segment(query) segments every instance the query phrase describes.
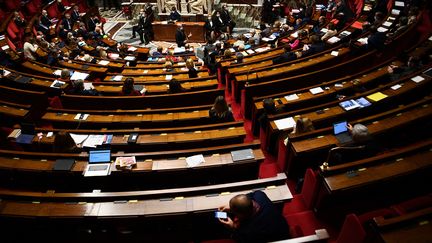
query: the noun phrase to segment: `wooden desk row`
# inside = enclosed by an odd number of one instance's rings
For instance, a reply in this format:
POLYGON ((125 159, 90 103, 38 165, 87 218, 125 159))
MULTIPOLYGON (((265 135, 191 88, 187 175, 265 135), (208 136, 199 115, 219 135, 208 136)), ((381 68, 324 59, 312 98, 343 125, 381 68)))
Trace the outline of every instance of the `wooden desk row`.
MULTIPOLYGON (((131 170, 125 170, 117 169, 114 163, 110 164, 110 174, 104 177, 83 177, 88 163, 88 155, 42 153, 24 152, 1 151, 0 173, 2 177, 1 181, 5 191, 11 192, 25 190, 67 192, 86 192, 98 189, 107 192, 118 192, 118 195, 111 194, 93 199, 98 200, 119 197, 141 197, 138 193, 121 193, 124 191, 174 188, 179 187, 189 187, 256 179, 258 175, 259 166, 264 159, 263 153, 256 144, 246 144, 242 148, 252 149, 255 158, 239 161, 233 161, 230 151, 222 151, 229 149, 238 150, 233 146, 228 146, 219 153, 213 153, 196 149, 194 155, 203 154, 204 162, 194 167, 189 167, 186 162, 186 157, 171 157, 174 155, 161 155, 152 159, 150 155, 144 156, 134 153, 115 153, 112 157, 113 163, 117 157, 130 156, 136 156, 137 165, 131 170), (79 156, 70 171, 57 171, 53 170, 57 158, 72 158, 79 156), (33 178, 30 182, 27 177, 33 178)), ((189 154, 193 151, 177 152, 180 156, 189 154)), ((144 198, 152 195, 140 195, 144 198)), ((152 194, 157 194, 155 190, 152 194)))
MULTIPOLYGON (((212 129, 200 131, 200 130, 188 132, 167 133, 155 134, 143 134, 139 135, 137 142, 133 144, 128 143, 129 134, 117 134, 113 136, 110 146, 113 151, 165 151, 178 149, 193 148, 204 146, 212 146, 229 144, 234 143, 240 143, 244 141, 246 134, 243 126, 236 127, 233 127, 217 129, 212 129)), ((54 143, 54 137, 43 137, 40 139, 36 136, 33 141, 33 147, 38 150, 52 151, 53 141, 54 143)))
MULTIPOLYGON (((253 97, 254 105, 252 108, 252 120, 253 128, 257 123, 257 118, 264 112, 263 101, 265 99, 270 98, 274 99, 276 105, 279 109, 288 110, 297 110, 333 101, 337 95, 346 95, 354 93, 357 89, 366 87, 370 88, 385 82, 388 74, 386 67, 382 64, 381 64, 361 72, 327 82, 324 82, 317 86, 312 86, 288 92, 285 92, 272 95, 257 97, 253 97), (328 89, 324 88, 322 93, 314 95, 310 92, 310 89, 324 86, 322 87, 328 87, 328 89), (295 96, 298 98, 286 100, 291 96, 295 96)), ((394 65, 400 65, 400 62, 393 62, 394 65)))
POLYGON ((122 109, 126 110, 141 109, 169 108, 178 107, 178 102, 181 101, 183 107, 197 106, 202 105, 208 105, 213 104, 216 97, 219 96, 224 95, 224 89, 213 89, 211 90, 197 91, 182 93, 157 95, 137 96, 134 97, 130 96, 92 96, 62 95, 60 97, 64 108, 69 109, 103 110, 113 110, 122 109))
MULTIPOLYGON (((314 157, 314 164, 324 162, 324 158, 330 148, 339 145, 339 142, 333 134, 324 134, 317 137, 295 141, 290 143, 290 152, 291 154, 288 159, 287 164, 288 170, 295 174, 299 172, 299 167, 304 167, 310 162, 311 158, 310 156, 314 157), (302 156, 302 163, 298 160, 302 156)), ((382 136, 380 137, 390 136, 390 133, 402 128, 411 127, 415 130, 416 127, 420 127, 432 114, 432 110, 430 105, 423 105, 423 106, 379 120, 375 120, 373 123, 365 124, 368 128, 370 134, 375 137, 382 136)), ((392 134, 396 136, 398 134, 392 134)))
POLYGON ((63 112, 59 111, 55 112, 48 111, 41 119, 42 121, 50 124, 56 128, 76 128, 78 125, 82 128, 112 128, 121 129, 138 127, 157 128, 162 128, 199 125, 209 125, 213 123, 209 116, 209 109, 202 109, 193 111, 162 113, 145 114, 138 112, 133 114, 123 113, 125 114, 117 113, 105 114, 85 113, 90 115, 84 120, 74 119, 78 114, 83 113, 78 111, 69 113, 70 112, 63 112))
MULTIPOLYGON (((349 97, 347 97, 343 100, 356 99, 362 97, 366 97, 379 91, 387 97, 376 102, 368 98, 367 99, 371 102, 370 106, 359 109, 355 109, 347 111, 339 105, 340 99, 323 105, 308 108, 301 111, 294 111, 290 114, 297 117, 299 116, 311 119, 315 127, 318 128, 332 125, 332 123, 338 120, 350 118, 352 119, 370 114, 372 112, 377 112, 384 108, 388 108, 395 105, 394 101, 399 102, 405 98, 409 98, 415 92, 417 92, 414 97, 416 99, 423 93, 422 90, 429 85, 431 78, 424 75, 420 75, 425 79, 423 82, 417 83, 409 79, 415 75, 399 79, 383 86, 349 97), (397 84, 402 84, 401 88, 395 90, 390 88, 397 84), (315 112, 318 110, 322 110, 322 112, 315 112)), ((287 116, 282 113, 275 115, 269 115, 270 125, 270 134, 274 134, 278 132, 278 129, 274 121, 287 116)))

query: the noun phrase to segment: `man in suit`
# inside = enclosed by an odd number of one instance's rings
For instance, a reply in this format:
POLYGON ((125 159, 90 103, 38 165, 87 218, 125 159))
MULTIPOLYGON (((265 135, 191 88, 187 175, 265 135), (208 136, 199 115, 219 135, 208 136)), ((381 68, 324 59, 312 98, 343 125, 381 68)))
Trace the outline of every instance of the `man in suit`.
POLYGON ((75 5, 73 8, 73 10, 71 14, 71 18, 74 23, 78 21, 81 21, 81 17, 79 12, 79 8, 78 5, 75 5))
POLYGON ((291 46, 289 45, 285 45, 284 48, 284 53, 281 55, 273 59, 272 61, 274 65, 277 64, 279 64, 291 61, 296 59, 298 57, 294 54, 296 53, 291 52, 291 46))
POLYGON ((232 31, 236 24, 233 20, 232 20, 226 5, 224 4, 220 13, 220 15, 224 25, 227 26, 227 31, 230 35, 232 31))
POLYGON ((179 48, 180 47, 184 47, 188 40, 188 38, 192 36, 190 32, 189 35, 187 35, 185 34, 184 29, 182 24, 179 24, 175 34, 176 42, 179 48))
POLYGON ((141 41, 140 44, 148 44, 149 42, 149 38, 150 34, 152 31, 152 25, 150 19, 151 18, 148 18, 147 14, 142 8, 140 14, 138 21, 138 26, 134 26, 133 29, 133 38, 135 38, 136 37, 135 32, 138 32, 141 41))
POLYGON ((211 14, 208 14, 208 16, 205 22, 204 26, 206 33, 206 38, 207 40, 215 38, 214 37, 214 32, 216 29, 216 27, 214 23, 213 22, 211 14))
POLYGON ((176 7, 172 7, 171 12, 169 18, 172 21, 181 21, 181 17, 180 13, 176 10, 176 7))
POLYGON ((64 29, 68 31, 71 31, 73 27, 73 23, 71 19, 71 17, 69 13, 66 13, 64 16, 64 17, 61 24, 62 24, 64 29))
POLYGON ((96 26, 100 23, 99 19, 98 18, 94 13, 89 19, 89 21, 87 23, 88 31, 91 32, 95 31, 96 26))
POLYGON ((220 11, 216 11, 213 17, 213 23, 215 24, 215 28, 217 32, 223 33, 227 32, 227 27, 224 23, 223 18, 222 20, 220 11))
POLYGON ((49 28, 52 24, 52 22, 48 15, 46 10, 42 10, 42 14, 40 18, 40 23, 46 27, 48 27, 49 28))

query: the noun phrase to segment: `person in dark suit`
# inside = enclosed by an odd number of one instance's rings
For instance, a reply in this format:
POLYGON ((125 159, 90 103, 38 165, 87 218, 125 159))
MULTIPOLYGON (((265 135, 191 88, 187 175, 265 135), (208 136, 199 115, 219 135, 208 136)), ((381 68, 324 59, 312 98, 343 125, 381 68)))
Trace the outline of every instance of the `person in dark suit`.
POLYGON ((384 48, 385 47, 386 35, 384 32, 379 32, 375 26, 374 26, 369 29, 369 30, 371 34, 368 38, 367 44, 367 48, 370 49, 375 49, 379 51, 382 51, 384 48))
POLYGON ((72 12, 71 13, 71 18, 73 23, 74 21, 74 23, 78 21, 81 21, 81 17, 79 12, 79 8, 78 5, 75 5, 73 8, 72 12))
POLYGON ((14 23, 15 23, 17 27, 22 28, 24 28, 26 26, 26 22, 21 16, 19 13, 20 12, 15 11, 14 14, 14 23))
POLYGON ((262 7, 261 16, 262 16, 261 19, 264 23, 273 24, 274 20, 273 11, 273 6, 275 3, 275 1, 273 0, 264 0, 262 7))
POLYGON ((325 43, 321 41, 320 37, 317 35, 313 35, 309 38, 309 42, 312 44, 307 47, 309 48, 305 50, 301 53, 301 57, 305 57, 308 56, 321 52, 325 49, 325 43))
POLYGON ((179 24, 177 29, 175 35, 176 42, 178 46, 179 47, 183 47, 187 43, 188 39, 191 35, 191 33, 188 34, 190 35, 186 35, 184 31, 183 25, 179 24))
POLYGON ((72 22, 71 17, 69 13, 66 13, 64 16, 64 17, 61 23, 64 29, 68 31, 71 31, 73 27, 73 20, 72 22))
POLYGON ((279 64, 291 61, 296 59, 298 57, 292 52, 291 51, 291 46, 289 45, 285 45, 284 48, 284 53, 281 55, 273 59, 272 61, 274 65, 277 64, 279 64))
POLYGON ((77 80, 73 82, 72 83, 73 88, 69 91, 69 93, 74 95, 93 96, 98 96, 99 94, 99 92, 97 90, 93 89, 85 89, 83 80, 77 80))
POLYGON ((264 192, 259 190, 246 194, 240 194, 232 198, 227 206, 218 207, 220 211, 228 212, 228 219, 218 219, 222 224, 232 231, 232 238, 237 242, 241 243, 245 242, 252 243, 275 241, 281 240, 289 238, 289 228, 285 219, 264 192))
POLYGON ((100 22, 98 18, 95 14, 92 14, 89 19, 87 23, 87 28, 89 32, 94 32, 96 27, 100 22))
POLYGON ((213 17, 213 18, 212 22, 215 24, 215 28, 217 32, 222 33, 228 32, 227 31, 227 26, 225 26, 223 19, 221 17, 220 11, 216 11, 213 17))
POLYGON ((211 14, 208 14, 208 16, 206 20, 205 21, 204 27, 206 32, 206 40, 213 39, 214 39, 214 31, 216 30, 216 26, 214 22, 213 21, 211 14))
POLYGON ((179 12, 177 11, 175 7, 172 7, 171 12, 169 16, 169 20, 174 21, 181 21, 181 16, 179 12))
POLYGON ((62 13, 66 11, 66 10, 61 0, 57 0, 57 8, 60 13, 62 13))
POLYGON ((227 30, 227 31, 230 35, 232 32, 232 31, 236 25, 236 24, 232 19, 230 15, 226 5, 224 4, 220 13, 220 15, 224 25, 228 27, 227 30))
POLYGON ((42 13, 40 17, 40 23, 46 27, 49 28, 52 24, 52 22, 48 15, 46 10, 42 10, 42 13))

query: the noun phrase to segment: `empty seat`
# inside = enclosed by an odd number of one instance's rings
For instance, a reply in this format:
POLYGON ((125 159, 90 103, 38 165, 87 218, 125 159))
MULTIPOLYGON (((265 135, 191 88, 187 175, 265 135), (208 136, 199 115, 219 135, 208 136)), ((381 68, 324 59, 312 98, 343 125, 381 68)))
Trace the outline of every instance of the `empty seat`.
POLYGON ((293 195, 293 200, 285 204, 283 210, 283 214, 286 215, 303 211, 310 210, 313 208, 318 192, 318 179, 316 173, 312 169, 308 168, 306 171, 304 178, 303 186, 300 194, 293 195))

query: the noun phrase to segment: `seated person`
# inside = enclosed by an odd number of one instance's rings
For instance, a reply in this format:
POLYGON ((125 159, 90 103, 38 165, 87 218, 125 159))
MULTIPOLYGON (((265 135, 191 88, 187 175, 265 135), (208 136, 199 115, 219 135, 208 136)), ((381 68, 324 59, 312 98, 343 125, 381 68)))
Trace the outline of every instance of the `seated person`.
POLYGON ((368 128, 361 124, 355 124, 353 127, 350 123, 347 126, 352 138, 352 142, 345 144, 342 146, 331 149, 328 156, 327 162, 331 165, 339 164, 372 156, 376 154, 380 150, 378 145, 369 133, 368 128))
POLYGON ((387 70, 390 76, 390 79, 393 81, 397 80, 402 77, 409 74, 414 72, 419 69, 421 65, 420 60, 420 58, 416 56, 410 56, 407 61, 405 65, 399 66, 393 65, 389 65, 387 70))
POLYGON ((55 135, 53 145, 53 152, 56 153, 78 153, 80 152, 80 148, 78 148, 75 142, 69 133, 64 131, 60 131, 55 135))
POLYGON ((93 89, 85 89, 83 80, 77 80, 72 82, 72 87, 69 91, 69 93, 75 95, 94 96, 98 96, 99 94, 99 92, 97 90, 93 89))
POLYGON ((158 46, 156 52, 155 50, 152 54, 152 57, 156 58, 160 58, 164 57, 162 51, 163 53, 163 48, 160 46, 158 46))
POLYGON ((228 212, 228 219, 218 219, 225 227, 232 231, 232 237, 236 242, 243 243, 266 242, 287 239, 289 238, 289 228, 285 219, 273 204, 264 192, 258 190, 247 194, 241 194, 236 196, 231 199, 228 206, 223 206, 218 209, 221 211, 228 212))
POLYGON ((215 100, 215 102, 213 106, 209 111, 209 115, 211 119, 217 122, 230 122, 234 121, 234 118, 231 110, 223 96, 218 96, 215 100))
POLYGON ((240 53, 236 53, 236 62, 234 63, 240 64, 238 63, 243 63, 244 54, 243 56, 243 54, 239 52, 240 53))
POLYGON ((198 77, 198 73, 195 67, 194 62, 191 58, 190 58, 186 60, 186 66, 188 69, 188 74, 189 78, 196 78, 198 77))
POLYGON ((185 91, 185 90, 181 85, 179 81, 175 79, 171 79, 169 83, 169 91, 167 92, 172 93, 179 93, 185 91))
POLYGON ((312 35, 309 39, 310 45, 305 45, 303 50, 301 53, 301 57, 305 57, 313 55, 320 52, 324 51, 325 47, 325 43, 322 42, 318 35, 312 35))
POLYGON ((171 61, 166 61, 164 64, 164 71, 167 72, 172 72, 174 71, 173 66, 173 62, 171 61))
POLYGON ((337 34, 337 31, 335 26, 334 23, 330 22, 327 27, 327 32, 321 37, 321 41, 322 39, 323 41, 337 34))
POLYGON ((379 32, 375 26, 372 26, 369 30, 369 31, 371 34, 368 38, 366 47, 369 49, 375 49, 379 51, 383 51, 384 47, 385 47, 386 35, 384 32, 379 32))
POLYGON ((135 90, 134 85, 134 79, 132 78, 126 78, 123 85, 122 90, 119 94, 121 96, 142 96, 142 94, 137 90, 135 90))
POLYGON ((279 64, 291 61, 296 59, 298 57, 292 52, 291 51, 291 46, 289 45, 285 45, 284 48, 284 53, 281 55, 273 59, 272 60, 273 64, 279 64))
POLYGON ((260 126, 265 131, 268 125, 268 115, 273 115, 278 113, 282 111, 283 109, 279 107, 277 107, 273 99, 271 98, 267 98, 263 100, 263 110, 261 114, 257 114, 257 123, 254 128, 254 135, 258 135, 259 134, 259 130, 260 126))
POLYGON ((176 10, 176 7, 172 7, 171 10, 169 17, 169 20, 172 21, 181 21, 181 17, 180 13, 176 10))

